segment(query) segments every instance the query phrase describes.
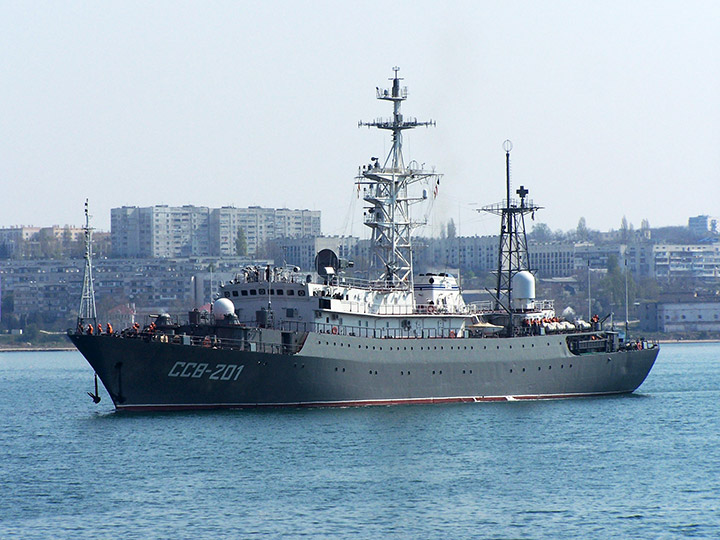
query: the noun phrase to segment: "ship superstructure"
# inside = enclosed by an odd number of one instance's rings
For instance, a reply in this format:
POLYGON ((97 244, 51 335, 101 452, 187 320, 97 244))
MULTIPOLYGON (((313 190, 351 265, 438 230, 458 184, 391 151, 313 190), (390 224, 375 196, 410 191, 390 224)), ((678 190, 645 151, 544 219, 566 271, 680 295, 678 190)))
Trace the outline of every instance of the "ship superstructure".
POLYGON ((187 323, 161 313, 143 328, 136 326, 111 335, 86 332, 82 326, 69 336, 90 363, 118 409, 139 410, 254 407, 261 406, 333 406, 554 398, 632 392, 643 382, 659 351, 652 343, 621 342, 617 333, 576 321, 558 321, 549 302, 535 300, 535 279, 529 269, 523 217, 537 210, 523 185, 517 191, 518 199, 510 198, 509 145, 505 147, 508 167, 506 201, 486 209, 502 217, 497 287, 492 304, 465 304, 456 277, 446 271, 413 275, 411 231, 419 224, 411 219, 410 207, 427 198, 427 189, 414 196, 412 187, 436 186, 441 175, 405 160, 402 150, 403 132, 416 127, 435 125, 402 116, 401 106, 408 96, 395 67, 390 89, 376 89, 376 97, 393 105, 392 117, 358 124, 390 131, 393 145, 382 163, 378 157, 360 167, 355 182, 365 201, 365 223, 372 232, 372 274, 364 281, 346 275, 352 264, 326 249, 318 253, 313 271, 293 267, 251 266, 241 269, 231 281, 221 286, 211 312, 189 311, 187 323))

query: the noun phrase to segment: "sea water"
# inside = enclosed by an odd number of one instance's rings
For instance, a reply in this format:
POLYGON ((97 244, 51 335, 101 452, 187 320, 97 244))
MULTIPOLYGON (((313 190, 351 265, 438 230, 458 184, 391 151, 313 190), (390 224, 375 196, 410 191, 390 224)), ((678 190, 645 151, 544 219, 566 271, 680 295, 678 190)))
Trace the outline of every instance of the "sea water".
POLYGON ((85 392, 93 390, 92 371, 77 352, 0 353, 0 538, 390 538, 435 539, 492 538, 720 538, 720 344, 663 345, 658 361, 645 383, 633 395, 551 401, 329 409, 283 409, 140 414, 115 412, 106 392, 97 406, 85 392))

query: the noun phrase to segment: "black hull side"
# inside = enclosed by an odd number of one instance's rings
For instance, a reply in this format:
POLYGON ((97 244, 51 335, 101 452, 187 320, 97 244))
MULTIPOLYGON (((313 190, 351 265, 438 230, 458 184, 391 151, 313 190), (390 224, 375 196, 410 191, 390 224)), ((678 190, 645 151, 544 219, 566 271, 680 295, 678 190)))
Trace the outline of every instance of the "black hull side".
MULTIPOLYGON (((353 338, 333 336, 335 340, 348 346, 344 349, 335 349, 335 355, 278 354, 211 348, 107 336, 70 335, 71 339, 96 372, 118 409, 145 410, 256 407, 263 406, 340 406, 403 403, 421 403, 559 398, 632 392, 645 380, 657 357, 658 348, 575 356, 568 353, 530 357, 517 352, 497 349, 469 351, 469 343, 518 342, 514 340, 463 340, 464 347, 449 345, 460 340, 433 340, 435 344, 444 342, 443 352, 384 352, 384 356, 355 353, 349 348, 353 338)), ((370 340, 369 342, 387 344, 387 340, 370 340)))

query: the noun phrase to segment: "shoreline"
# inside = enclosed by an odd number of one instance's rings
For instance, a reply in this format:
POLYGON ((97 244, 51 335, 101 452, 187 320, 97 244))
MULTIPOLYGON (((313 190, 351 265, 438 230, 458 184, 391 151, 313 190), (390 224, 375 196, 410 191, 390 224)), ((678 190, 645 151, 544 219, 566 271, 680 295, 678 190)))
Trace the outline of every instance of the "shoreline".
POLYGON ((50 347, 0 347, 0 353, 7 352, 56 352, 73 351, 78 350, 74 347, 48 346, 50 347))
POLYGON ((689 343, 720 343, 720 339, 683 339, 659 339, 656 341, 660 344, 668 344, 689 343))

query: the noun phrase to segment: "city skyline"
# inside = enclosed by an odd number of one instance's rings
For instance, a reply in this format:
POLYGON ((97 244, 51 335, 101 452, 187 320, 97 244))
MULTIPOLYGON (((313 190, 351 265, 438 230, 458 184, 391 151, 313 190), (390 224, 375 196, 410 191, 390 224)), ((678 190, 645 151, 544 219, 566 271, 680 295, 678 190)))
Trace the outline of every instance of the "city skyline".
POLYGON ((222 1, 207 6, 143 3, 3 4, 0 8, 0 44, 6 52, 6 85, 0 85, 0 183, 0 226, 80 224, 85 197, 90 199, 95 228, 110 230, 110 207, 165 205, 289 207, 323 211, 324 234, 365 235, 353 178, 358 166, 390 149, 384 134, 357 128, 357 122, 390 115, 387 105, 375 100, 375 86, 384 87, 396 64, 410 92, 403 113, 437 121, 437 128, 411 130, 405 140, 406 156, 444 173, 427 229, 416 234, 431 234, 452 217, 461 235, 496 235, 497 221, 474 210, 503 198, 504 164, 503 140, 512 139, 513 186, 525 185, 537 204, 546 207, 536 218, 554 230, 572 230, 581 216, 595 230, 618 229, 623 216, 637 228, 644 218, 654 227, 685 224, 688 216, 720 214, 714 205, 720 198, 720 109, 715 98, 720 88, 720 6, 710 2, 672 3, 512 5, 460 2, 446 5, 374 2, 360 6, 339 6, 323 2, 250 6, 222 1), (373 30, 372 39, 359 39, 363 32, 373 30))

